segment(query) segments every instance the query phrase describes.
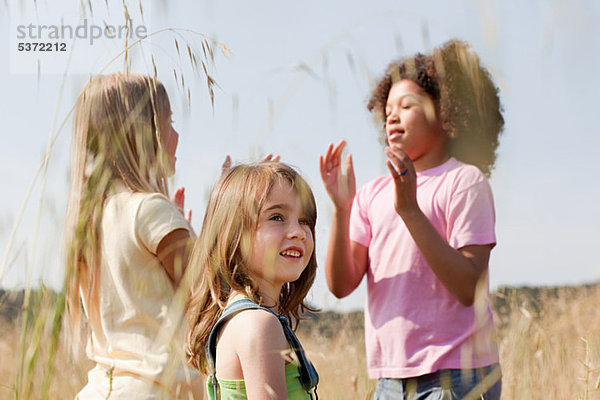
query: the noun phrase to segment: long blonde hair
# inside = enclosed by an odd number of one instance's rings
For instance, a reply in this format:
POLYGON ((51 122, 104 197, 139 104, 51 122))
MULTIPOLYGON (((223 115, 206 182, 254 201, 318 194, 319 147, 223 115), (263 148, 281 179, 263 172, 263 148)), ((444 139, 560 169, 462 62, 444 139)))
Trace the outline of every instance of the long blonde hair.
MULTIPOLYGON (((246 262, 251 254, 252 238, 257 226, 260 213, 267 200, 270 190, 278 180, 289 182, 295 190, 308 219, 311 232, 314 239, 316 218, 316 205, 311 189, 301 176, 292 168, 282 163, 271 162, 251 165, 239 165, 225 172, 212 191, 205 215, 202 230, 195 244, 188 267, 188 272, 195 276, 187 311, 188 330, 187 334, 186 353, 192 365, 201 371, 207 371, 206 357, 204 348, 211 330, 225 307, 232 290, 244 293, 260 305, 263 301, 256 284, 248 274, 246 262)), ((314 250, 308 264, 297 281, 286 283, 282 289, 278 303, 278 312, 285 315, 296 325, 304 310, 315 311, 304 303, 304 299, 315 279, 317 264, 314 250)))
POLYGON ((164 86, 155 79, 141 74, 129 73, 116 73, 111 75, 95 77, 88 82, 77 99, 73 127, 71 149, 71 176, 65 228, 66 252, 66 271, 65 282, 67 309, 72 330, 78 340, 81 321, 81 295, 84 299, 89 316, 98 313, 98 289, 101 263, 100 232, 104 202, 108 195, 119 188, 136 192, 159 192, 168 196, 167 178, 169 173, 168 157, 162 147, 160 136, 161 127, 170 115, 170 104, 164 86))

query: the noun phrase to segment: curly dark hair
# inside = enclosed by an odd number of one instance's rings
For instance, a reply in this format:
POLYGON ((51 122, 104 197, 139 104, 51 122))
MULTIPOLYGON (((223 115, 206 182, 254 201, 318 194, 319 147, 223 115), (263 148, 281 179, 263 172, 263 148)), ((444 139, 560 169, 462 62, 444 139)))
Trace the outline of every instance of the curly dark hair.
MULTIPOLYGON (((496 152, 504 124, 498 91, 487 69, 481 65, 480 59, 470 45, 458 40, 451 40, 436 48, 431 55, 419 54, 392 62, 375 86, 367 105, 368 110, 374 113, 376 121, 385 123, 385 109, 389 92, 393 84, 402 79, 408 79, 419 85, 433 100, 437 115, 441 120, 445 133, 449 136, 448 151, 450 155, 462 161, 476 166, 489 177, 496 161, 496 152)), ((386 140, 385 128, 382 139, 386 140)))

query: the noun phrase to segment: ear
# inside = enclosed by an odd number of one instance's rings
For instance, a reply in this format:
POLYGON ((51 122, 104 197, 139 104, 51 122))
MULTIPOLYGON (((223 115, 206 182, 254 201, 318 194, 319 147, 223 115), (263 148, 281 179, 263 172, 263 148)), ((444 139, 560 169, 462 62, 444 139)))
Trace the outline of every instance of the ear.
POLYGON ((444 121, 443 123, 442 121, 442 128, 444 132, 445 132, 449 139, 454 140, 452 139, 456 139, 456 130, 448 121, 444 121))

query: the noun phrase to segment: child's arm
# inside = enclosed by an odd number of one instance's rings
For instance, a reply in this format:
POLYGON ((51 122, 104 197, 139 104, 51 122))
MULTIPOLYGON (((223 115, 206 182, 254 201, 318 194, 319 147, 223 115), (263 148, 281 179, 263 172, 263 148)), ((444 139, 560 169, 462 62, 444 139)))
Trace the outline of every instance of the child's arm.
POLYGON ((176 192, 171 202, 162 195, 157 193, 144 196, 135 215, 135 234, 141 245, 145 246, 151 253, 156 255, 172 282, 178 285, 185 271, 193 242, 194 234, 188 221, 184 216, 184 191, 180 187, 176 192))
POLYGON ((416 187, 416 174, 413 164, 407 155, 400 149, 387 147, 385 152, 392 162, 388 161, 387 166, 394 180, 396 190, 395 203, 395 208, 407 227, 419 249, 437 277, 454 297, 462 304, 467 307, 473 304, 477 284, 487 271, 491 245, 475 245, 463 247, 457 250, 451 247, 438 233, 417 204, 416 187), (402 175, 398 172, 407 170, 406 174, 402 175))
POLYGON ((368 248, 350 240, 349 233, 349 223, 352 204, 356 191, 356 186, 351 155, 347 156, 345 161, 344 176, 341 172, 341 154, 346 143, 343 140, 334 147, 330 144, 325 155, 319 158, 321 176, 327 191, 334 204, 334 208, 328 249, 325 266, 326 277, 329 289, 336 297, 341 298, 350 294, 360 283, 367 269, 368 261, 368 248))
POLYGON ((285 378, 285 364, 284 355, 288 354, 290 349, 283 332, 281 324, 276 316, 261 310, 249 310, 241 313, 233 319, 228 327, 231 332, 235 332, 235 339, 233 343, 242 371, 248 399, 288 399, 285 378))
POLYGON ((160 241, 156 251, 159 259, 162 265, 173 282, 178 285, 184 273, 188 263, 189 257, 193 244, 193 240, 189 232, 185 229, 176 229, 168 234, 160 241))
POLYGON ((190 208, 185 213, 185 187, 179 187, 173 194, 171 201, 185 218, 189 226, 189 230, 181 229, 176 229, 165 236, 159 243, 156 250, 157 256, 171 279, 178 286, 187 266, 193 242, 196 236, 191 226, 191 219, 192 213, 190 208))

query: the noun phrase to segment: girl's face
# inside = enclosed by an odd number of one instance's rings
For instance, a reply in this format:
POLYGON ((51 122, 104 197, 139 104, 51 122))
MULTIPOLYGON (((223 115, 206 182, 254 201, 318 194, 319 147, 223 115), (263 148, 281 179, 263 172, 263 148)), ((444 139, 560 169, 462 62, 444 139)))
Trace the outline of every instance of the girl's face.
POLYGON ((161 127, 161 144, 168 158, 170 176, 175 173, 175 169, 176 157, 175 155, 178 143, 179 133, 172 127, 171 111, 170 113, 170 109, 167 114, 169 116, 163 120, 161 127))
POLYGON ((252 251, 248 265, 250 275, 257 282, 262 294, 271 295, 273 300, 277 299, 284 283, 296 281, 301 275, 308 264, 314 249, 314 241, 308 217, 296 191, 289 182, 283 179, 278 179, 270 191, 264 206, 258 218, 258 223, 253 236, 252 251))
POLYGON ((385 126, 387 141, 390 147, 397 147, 404 151, 415 164, 421 158, 431 158, 441 152, 445 154, 446 142, 446 136, 436 115, 433 99, 418 85, 407 78, 394 83, 389 92, 385 110, 386 118, 385 126))

